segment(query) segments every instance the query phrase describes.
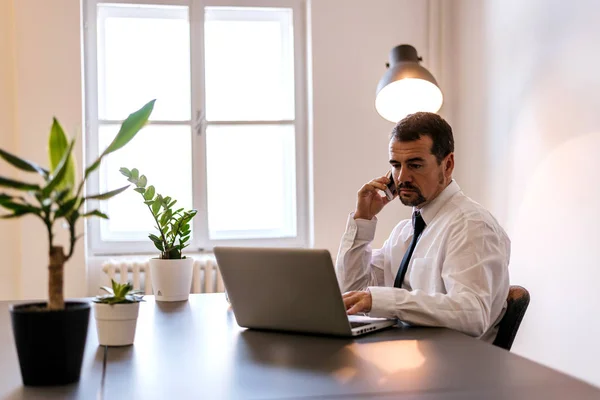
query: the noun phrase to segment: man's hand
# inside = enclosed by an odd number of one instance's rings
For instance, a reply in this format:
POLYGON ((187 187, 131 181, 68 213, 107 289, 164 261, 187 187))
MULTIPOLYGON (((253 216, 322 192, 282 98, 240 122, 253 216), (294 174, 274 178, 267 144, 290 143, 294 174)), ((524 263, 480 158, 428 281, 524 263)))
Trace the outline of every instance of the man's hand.
POLYGON ((359 313, 367 313, 371 311, 372 305, 372 297, 370 291, 351 291, 343 294, 343 299, 346 310, 348 315, 351 315, 359 313))
POLYGON ((370 220, 379 213, 386 204, 390 202, 387 197, 379 194, 379 190, 385 190, 386 186, 389 181, 388 177, 382 176, 367 183, 357 192, 357 203, 354 215, 354 219, 365 219, 370 220))

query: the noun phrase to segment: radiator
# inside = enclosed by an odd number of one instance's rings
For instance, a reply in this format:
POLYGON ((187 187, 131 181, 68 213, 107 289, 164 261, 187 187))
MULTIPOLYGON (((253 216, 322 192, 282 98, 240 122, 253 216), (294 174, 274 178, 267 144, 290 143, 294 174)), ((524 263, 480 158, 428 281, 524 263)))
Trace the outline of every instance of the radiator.
MULTIPOLYGON (((149 271, 149 260, 133 260, 110 260, 102 264, 102 270, 106 275, 109 281, 113 279, 118 282, 122 283, 127 282, 132 282, 134 289, 143 290, 145 294, 152 294, 152 286, 147 271, 149 271)), ((213 255, 202 256, 194 257, 192 285, 190 289, 190 293, 211 293, 224 292, 224 286, 220 272, 217 263, 213 255)))

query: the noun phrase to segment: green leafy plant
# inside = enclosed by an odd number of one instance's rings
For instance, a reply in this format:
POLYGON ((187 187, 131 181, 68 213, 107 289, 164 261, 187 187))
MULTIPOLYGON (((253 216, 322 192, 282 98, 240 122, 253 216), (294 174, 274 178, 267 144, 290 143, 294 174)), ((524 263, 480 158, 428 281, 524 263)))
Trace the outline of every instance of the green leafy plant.
POLYGON ((189 245, 188 242, 191 235, 191 229, 190 225, 191 221, 198 212, 194 209, 186 211, 182 208, 173 211, 175 205, 177 201, 168 196, 165 197, 157 193, 153 185, 147 186, 147 180, 146 176, 140 174, 136 167, 131 170, 122 167, 120 171, 128 180, 136 186, 134 190, 141 194, 156 223, 155 228, 159 231, 159 236, 153 234, 149 234, 150 239, 161 253, 160 259, 180 259, 185 258, 182 254, 182 250, 189 245))
POLYGON ((107 292, 107 294, 97 296, 93 301, 97 303, 106 304, 122 304, 135 303, 143 301, 143 292, 140 290, 133 290, 132 284, 128 282, 123 284, 118 283, 111 278, 112 289, 102 285, 101 289, 107 292))
POLYGON ((82 235, 76 235, 76 223, 83 218, 92 217, 109 218, 98 209, 86 210, 87 200, 106 200, 124 191, 129 185, 108 192, 85 196, 82 192, 86 180, 100 165, 104 157, 120 149, 130 142, 145 124, 153 110, 155 100, 152 100, 137 111, 131 114, 122 124, 116 136, 106 149, 85 170, 82 179, 77 183, 74 157, 72 153, 76 139, 68 139, 58 120, 54 117, 49 137, 49 168, 45 168, 0 149, 0 157, 19 170, 39 176, 37 182, 14 180, 0 176, 0 188, 5 188, 10 191, 0 194, 0 218, 6 219, 32 215, 42 220, 46 228, 49 242, 49 298, 47 308, 51 310, 64 310, 63 277, 64 264, 73 256, 76 242, 82 235), (60 220, 69 232, 69 250, 65 252, 63 247, 55 243, 54 227, 60 220))

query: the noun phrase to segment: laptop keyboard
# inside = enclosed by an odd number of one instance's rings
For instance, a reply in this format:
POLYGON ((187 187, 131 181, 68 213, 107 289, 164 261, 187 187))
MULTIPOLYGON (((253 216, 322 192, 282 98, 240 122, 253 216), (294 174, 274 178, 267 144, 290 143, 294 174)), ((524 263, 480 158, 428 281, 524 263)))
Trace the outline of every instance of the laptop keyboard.
POLYGON ((371 323, 369 322, 358 322, 352 321, 350 322, 351 328, 356 328, 368 325, 371 323))

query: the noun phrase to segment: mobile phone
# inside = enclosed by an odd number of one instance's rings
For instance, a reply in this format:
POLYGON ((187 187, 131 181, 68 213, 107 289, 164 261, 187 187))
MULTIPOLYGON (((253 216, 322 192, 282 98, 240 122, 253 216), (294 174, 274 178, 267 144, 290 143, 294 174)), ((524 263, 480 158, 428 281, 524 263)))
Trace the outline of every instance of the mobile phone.
POLYGON ((393 200, 395 195, 397 194, 397 188, 393 177, 392 172, 391 170, 387 172, 386 176, 389 180, 389 182, 384 192, 388 200, 393 200))

